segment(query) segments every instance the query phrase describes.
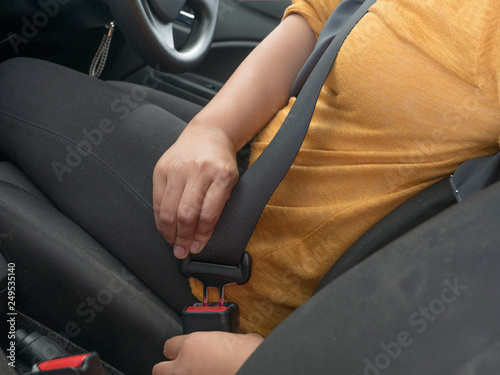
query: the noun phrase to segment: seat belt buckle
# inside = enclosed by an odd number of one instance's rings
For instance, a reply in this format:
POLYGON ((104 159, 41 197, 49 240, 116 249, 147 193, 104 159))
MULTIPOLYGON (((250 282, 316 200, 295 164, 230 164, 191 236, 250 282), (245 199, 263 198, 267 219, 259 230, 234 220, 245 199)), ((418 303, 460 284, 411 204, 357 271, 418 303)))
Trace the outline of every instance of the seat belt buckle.
POLYGON ((203 291, 203 302, 185 308, 182 313, 182 321, 184 334, 191 333, 197 331, 220 331, 240 333, 239 318, 239 310, 237 304, 233 303, 226 303, 224 296, 224 287, 231 284, 243 285, 250 279, 252 261, 249 253, 245 252, 238 266, 239 267, 218 264, 199 262, 188 258, 180 262, 180 268, 182 273, 187 277, 193 277, 202 283, 203 291), (208 289, 216 289, 218 292, 218 302, 209 303, 208 298, 208 289))
POLYGON ((223 305, 219 305, 219 303, 209 303, 207 306, 202 303, 196 303, 192 306, 186 307, 182 313, 182 319, 183 333, 186 334, 199 331, 219 331, 236 333, 240 333, 239 314, 239 310, 237 304, 233 303, 223 303, 223 305))
POLYGON ((105 375, 105 373, 100 359, 97 353, 94 352, 85 354, 68 357, 57 358, 38 363, 33 366, 31 374, 50 375, 105 375))

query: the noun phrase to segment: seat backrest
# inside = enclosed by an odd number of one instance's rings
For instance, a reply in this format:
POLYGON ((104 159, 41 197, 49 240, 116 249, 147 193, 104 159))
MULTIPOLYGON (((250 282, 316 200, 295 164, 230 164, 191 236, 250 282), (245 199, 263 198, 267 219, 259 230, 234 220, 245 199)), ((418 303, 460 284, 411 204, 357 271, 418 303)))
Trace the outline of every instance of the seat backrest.
POLYGON ((449 178, 445 178, 425 189, 408 200, 384 217, 366 232, 337 260, 318 286, 315 293, 348 270, 391 242, 409 231, 457 202, 450 185, 449 178))
POLYGON ((500 328, 498 324, 500 305, 498 294, 500 287, 500 234, 498 230, 498 219, 500 215, 500 183, 496 183, 461 203, 453 205, 382 249, 325 287, 295 311, 271 333, 239 370, 238 375, 341 374, 392 375, 451 374, 498 374, 500 366, 500 328))
POLYGON ((469 160, 460 165, 453 175, 438 182, 425 189, 398 207, 378 222, 357 240, 339 259, 328 272, 318 286, 315 293, 332 281, 377 251, 447 208, 494 183, 500 180, 500 153, 494 155, 490 155, 469 160))

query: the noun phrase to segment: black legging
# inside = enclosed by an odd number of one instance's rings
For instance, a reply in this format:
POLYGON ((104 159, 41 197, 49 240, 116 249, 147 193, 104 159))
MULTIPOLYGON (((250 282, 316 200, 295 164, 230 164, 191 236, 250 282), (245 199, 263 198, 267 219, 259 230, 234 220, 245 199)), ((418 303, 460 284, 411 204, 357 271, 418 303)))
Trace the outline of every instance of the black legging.
POLYGON ((152 173, 157 160, 176 140, 188 121, 202 108, 175 97, 133 85, 109 84, 65 68, 41 61, 26 59, 14 59, 0 65, 0 155, 16 163, 60 210, 83 228, 126 266, 155 293, 178 312, 194 301, 186 278, 181 275, 171 248, 156 229, 152 206, 152 173))

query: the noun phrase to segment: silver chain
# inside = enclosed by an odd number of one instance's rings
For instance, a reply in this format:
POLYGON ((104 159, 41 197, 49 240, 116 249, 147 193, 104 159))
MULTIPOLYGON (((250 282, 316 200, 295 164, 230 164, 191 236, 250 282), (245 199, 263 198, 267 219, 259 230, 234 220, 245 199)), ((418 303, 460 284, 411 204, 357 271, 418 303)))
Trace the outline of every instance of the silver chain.
POLYGON ((106 63, 107 58, 111 42, 115 27, 114 21, 111 22, 105 25, 109 29, 108 33, 103 36, 102 40, 90 67, 89 74, 91 76, 97 78, 101 75, 103 70, 106 63))

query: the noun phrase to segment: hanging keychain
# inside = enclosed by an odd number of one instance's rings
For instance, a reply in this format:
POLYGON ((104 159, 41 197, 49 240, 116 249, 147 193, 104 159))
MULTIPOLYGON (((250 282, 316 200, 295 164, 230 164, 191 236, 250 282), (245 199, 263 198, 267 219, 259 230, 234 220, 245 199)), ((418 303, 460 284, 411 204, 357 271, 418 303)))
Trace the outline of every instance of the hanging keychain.
POLYGON ((114 21, 112 21, 104 26, 109 29, 108 33, 103 36, 101 43, 92 62, 90 67, 89 74, 92 77, 99 78, 105 66, 111 42, 115 27, 114 21))

